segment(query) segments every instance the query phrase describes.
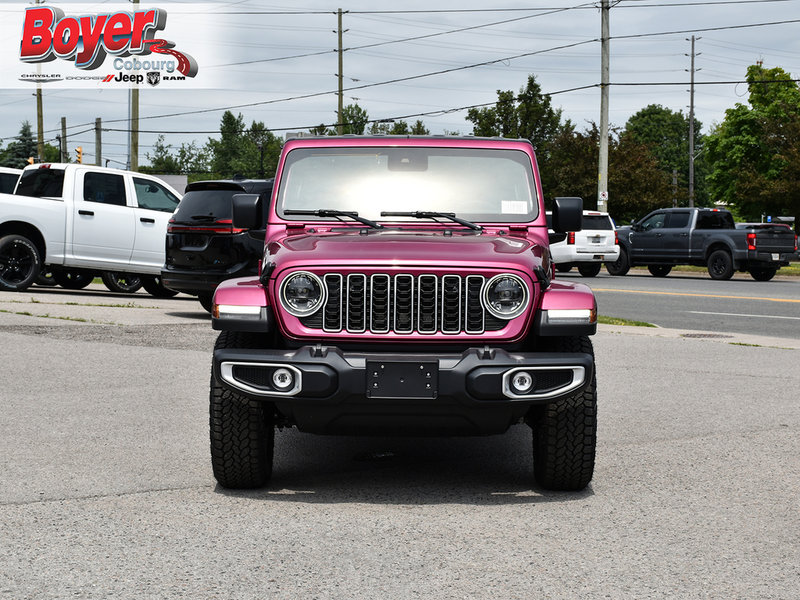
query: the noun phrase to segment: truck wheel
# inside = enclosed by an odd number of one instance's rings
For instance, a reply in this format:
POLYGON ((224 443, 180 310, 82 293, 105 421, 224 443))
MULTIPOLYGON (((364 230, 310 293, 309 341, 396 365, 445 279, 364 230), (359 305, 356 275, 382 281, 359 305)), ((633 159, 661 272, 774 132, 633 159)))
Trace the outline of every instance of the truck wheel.
MULTIPOLYGON (((592 479, 595 459, 596 437, 596 380, 593 374, 591 383, 584 391, 557 402, 532 409, 528 422, 533 431, 534 478, 538 485, 549 490, 577 491, 585 488, 592 479)), ((570 337, 566 338, 555 338, 552 343, 552 349, 558 352, 584 352, 593 354, 592 344, 588 337, 570 337)))
POLYGON ((598 275, 603 264, 599 263, 585 263, 578 265, 578 270, 581 275, 585 277, 594 277, 598 275))
POLYGON ((202 293, 198 295, 198 299, 201 305, 207 312, 211 313, 213 309, 213 293, 202 293))
POLYGON ((160 276, 142 276, 141 280, 144 288, 148 293, 157 298, 170 298, 176 296, 178 292, 165 287, 163 284, 160 276))
POLYGON ((730 254, 725 250, 716 250, 709 255, 707 266, 709 274, 713 280, 727 280, 731 278, 734 272, 732 259, 730 254))
POLYGON ((556 265, 556 270, 561 273, 567 273, 571 271, 572 267, 572 265, 568 264, 559 264, 561 265, 556 265))
POLYGON ((110 272, 103 272, 101 276, 104 285, 112 292, 132 294, 141 288, 143 284, 140 277, 126 273, 110 272))
POLYGON ((44 287, 53 287, 57 285, 54 279, 53 271, 46 267, 43 267, 40 271, 35 281, 36 285, 44 287))
POLYGON ((23 291, 35 282, 41 268, 41 261, 38 249, 28 238, 17 234, 11 234, 0 238, 0 290, 9 291, 23 291))
POLYGON ((620 251, 618 259, 612 263, 611 262, 605 263, 606 268, 609 274, 616 276, 623 276, 627 274, 630 268, 630 264, 627 252, 624 248, 620 248, 620 251))
MULTIPOLYGON (((213 474, 221 487, 241 489, 262 487, 269 481, 272 471, 274 444, 274 409, 270 403, 255 401, 223 387, 212 372, 210 391, 210 444, 213 474)), ((258 346, 252 335, 238 332, 222 332, 218 338, 215 348, 254 348, 258 346)))
POLYGON ((774 277, 777 272, 777 268, 752 268, 750 272, 751 277, 757 281, 769 281, 774 277))
POLYGON ((77 290, 87 287, 94 279, 94 272, 77 269, 60 269, 53 272, 53 280, 60 286, 66 289, 77 290))
POLYGON ((668 265, 648 265, 648 270, 653 276, 658 277, 665 277, 672 271, 672 266, 668 265))

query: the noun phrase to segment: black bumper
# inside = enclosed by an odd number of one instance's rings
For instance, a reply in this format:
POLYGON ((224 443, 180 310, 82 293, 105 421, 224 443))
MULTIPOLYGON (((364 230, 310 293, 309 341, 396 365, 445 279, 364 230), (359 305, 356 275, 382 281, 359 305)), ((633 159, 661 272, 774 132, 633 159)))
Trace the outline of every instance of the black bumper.
POLYGON ((273 402, 280 413, 301 430, 316 433, 466 435, 500 433, 526 416, 531 406, 551 403, 580 392, 589 385, 594 375, 593 356, 583 353, 512 353, 502 349, 472 348, 460 354, 406 353, 402 354, 346 353, 335 347, 306 346, 296 350, 219 349, 215 351, 213 365, 215 377, 224 386, 250 398, 273 402), (278 368, 287 371, 292 381, 282 391, 273 384, 273 376, 278 368), (533 380, 532 387, 522 394, 515 386, 516 376, 523 373, 533 380))
POLYGON ((193 295, 198 295, 204 293, 212 293, 221 282, 232 278, 245 276, 257 273, 257 269, 247 267, 223 272, 203 272, 190 270, 162 269, 161 274, 162 283, 169 289, 193 295))

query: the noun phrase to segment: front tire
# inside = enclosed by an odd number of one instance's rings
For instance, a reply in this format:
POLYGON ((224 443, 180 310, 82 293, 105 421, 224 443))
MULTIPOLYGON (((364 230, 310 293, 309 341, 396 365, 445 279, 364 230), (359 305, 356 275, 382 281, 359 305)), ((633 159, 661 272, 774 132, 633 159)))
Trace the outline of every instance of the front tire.
POLYGON ((132 294, 139 290, 143 284, 140 277, 126 273, 112 272, 103 272, 101 276, 103 283, 110 291, 120 293, 132 294))
POLYGON ((719 280, 729 280, 733 275, 734 271, 732 258, 729 252, 725 250, 716 250, 709 255, 707 266, 708 272, 712 279, 719 280))
MULTIPOLYGON (((537 484, 548 490, 577 491, 584 489, 592 479, 595 459, 597 422, 596 415, 596 379, 593 373, 590 385, 581 392, 560 401, 532 409, 528 422, 533 430, 534 477, 537 484)), ((592 344, 588 337, 554 338, 551 345, 555 352, 583 352, 593 354, 592 344)))
POLYGON ((578 265, 578 270, 581 275, 585 277, 594 277, 598 275, 602 267, 602 263, 584 263, 578 265))
POLYGON ((666 277, 670 273, 672 269, 672 265, 648 265, 648 270, 653 276, 658 277, 666 277))
MULTIPOLYGON (((210 445, 213 474, 221 487, 236 489, 247 489, 264 487, 271 477, 273 464, 275 420, 274 409, 270 403, 252 400, 238 393, 223 387, 212 372, 210 390, 210 445)), ((222 332, 218 338, 214 348, 257 348, 258 344, 255 336, 237 332, 222 332)))
POLYGON ((757 281, 769 281, 774 277, 777 272, 777 268, 754 268, 750 270, 750 274, 753 279, 757 281))
POLYGON ((617 260, 613 263, 609 262, 605 264, 608 273, 614 276, 623 276, 627 274, 630 269, 630 261, 626 250, 621 247, 617 260))
POLYGON ((200 293, 197 297, 200 304, 207 312, 212 313, 213 309, 213 293, 200 293))
POLYGON ((0 290, 9 291, 23 291, 32 285, 36 280, 41 268, 41 260, 38 248, 26 237, 16 234, 11 234, 0 238, 0 290))
POLYGON ((141 279, 143 287, 148 293, 157 298, 170 298, 176 296, 178 292, 168 288, 163 285, 162 280, 160 276, 143 276, 141 279))

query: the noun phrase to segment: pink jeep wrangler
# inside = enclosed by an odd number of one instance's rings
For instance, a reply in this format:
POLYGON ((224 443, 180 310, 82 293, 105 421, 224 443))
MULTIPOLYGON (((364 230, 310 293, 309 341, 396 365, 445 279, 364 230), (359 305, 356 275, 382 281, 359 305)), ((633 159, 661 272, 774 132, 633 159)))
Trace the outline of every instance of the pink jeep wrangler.
MULTIPOLYGON (((271 477, 275 428, 295 426, 301 431, 320 434, 417 435, 447 436, 501 434, 514 424, 525 422, 533 428, 534 481, 544 489, 579 490, 588 485, 593 473, 596 436, 595 362, 589 336, 596 332, 596 301, 589 287, 554 281, 543 195, 532 145, 520 140, 444 137, 342 137, 299 138, 284 144, 270 204, 265 207, 256 195, 234 196, 234 226, 262 231, 266 241, 259 276, 228 280, 219 285, 214 296, 213 327, 221 331, 214 351, 210 398, 210 429, 213 472, 220 485, 230 488, 262 487, 271 477)), ((553 238, 581 228, 581 198, 556 198, 552 215, 553 238)))

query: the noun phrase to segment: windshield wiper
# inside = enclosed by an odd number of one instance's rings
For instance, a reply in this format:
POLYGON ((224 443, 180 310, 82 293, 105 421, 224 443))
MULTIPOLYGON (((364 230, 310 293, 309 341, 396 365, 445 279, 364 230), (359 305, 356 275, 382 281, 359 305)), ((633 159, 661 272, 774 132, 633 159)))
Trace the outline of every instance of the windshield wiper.
POLYGON ((429 211, 394 212, 383 211, 380 216, 405 216, 417 218, 427 218, 431 219, 442 218, 447 219, 476 231, 482 231, 482 226, 476 224, 458 217, 453 213, 429 211))
POLYGON ((359 216, 357 212, 353 211, 342 211, 335 209, 297 210, 288 209, 283 211, 285 215, 315 216, 322 217, 333 217, 338 218, 345 217, 349 218, 376 229, 384 229, 383 225, 374 221, 359 216))

